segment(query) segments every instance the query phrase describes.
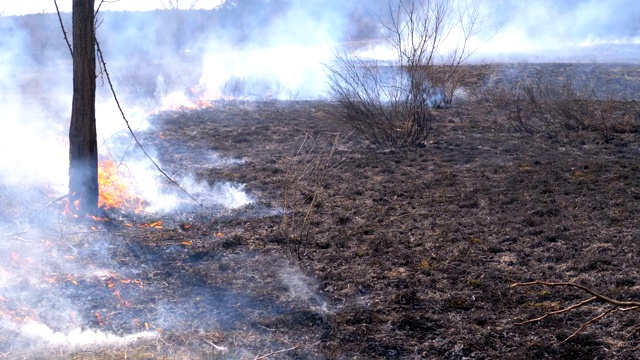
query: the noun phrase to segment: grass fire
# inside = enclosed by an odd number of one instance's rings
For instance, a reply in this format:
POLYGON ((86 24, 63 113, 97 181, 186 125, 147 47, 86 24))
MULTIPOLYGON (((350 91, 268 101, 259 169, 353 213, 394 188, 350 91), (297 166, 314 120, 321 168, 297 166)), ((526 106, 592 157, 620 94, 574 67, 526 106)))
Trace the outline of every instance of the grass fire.
POLYGON ((133 8, 133 1, 98 2, 96 38, 101 46, 96 69, 96 124, 100 213, 84 216, 68 191, 73 64, 61 25, 71 34, 72 15, 62 2, 44 12, 17 13, 24 5, 0 6, 0 50, 2 128, 0 143, 0 359, 70 359, 79 360, 160 359, 407 359, 636 358, 640 334, 637 317, 640 306, 640 176, 640 53, 637 5, 625 0, 605 5, 591 1, 557 2, 413 0, 339 1, 299 0, 193 2, 163 1, 160 9, 133 8))
POLYGON ((141 198, 131 193, 132 182, 126 180, 126 173, 119 169, 115 161, 111 160, 104 160, 99 163, 98 173, 99 197, 98 206, 106 210, 113 208, 135 213, 141 213, 144 209, 144 202, 141 198))

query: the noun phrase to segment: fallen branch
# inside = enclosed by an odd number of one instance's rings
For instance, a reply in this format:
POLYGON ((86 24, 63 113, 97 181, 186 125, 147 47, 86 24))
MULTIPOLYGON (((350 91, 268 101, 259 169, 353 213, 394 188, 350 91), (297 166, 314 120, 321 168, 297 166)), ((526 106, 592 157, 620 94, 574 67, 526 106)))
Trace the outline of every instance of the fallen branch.
POLYGON ((41 209, 41 210, 45 210, 46 209, 55 203, 64 199, 68 197, 69 194, 65 194, 61 196, 51 201, 51 202, 41 209))
POLYGON ((543 285, 553 287, 574 287, 584 291, 593 296, 599 300, 603 302, 611 304, 615 306, 636 307, 640 307, 640 302, 628 301, 619 301, 609 298, 594 291, 582 285, 574 283, 568 282, 548 282, 536 280, 537 281, 522 283, 515 283, 510 286, 513 287, 523 286, 538 285, 543 285))
POLYGON ((6 240, 14 240, 25 243, 28 243, 28 241, 18 236, 25 234, 29 232, 27 229, 26 231, 24 231, 8 235, 4 236, 3 239, 6 240))
POLYGON ((528 320, 521 322, 515 324, 517 325, 523 325, 528 323, 537 322, 542 320, 550 316, 567 312, 582 306, 586 304, 595 300, 596 300, 595 296, 581 302, 577 304, 575 304, 563 309, 549 312, 540 317, 528 320))
POLYGON ((612 305, 612 307, 596 316, 583 323, 575 332, 561 342, 564 343, 573 338, 585 329, 589 325, 602 319, 607 315, 615 312, 635 310, 640 308, 640 302, 630 301, 620 301, 610 298, 582 285, 570 282, 549 282, 537 280, 530 282, 512 284, 511 287, 516 287, 538 285, 553 287, 570 287, 579 289, 591 295, 591 297, 571 306, 558 310, 547 312, 542 316, 515 324, 520 325, 540 321, 550 316, 565 313, 573 310, 592 302, 597 301, 612 305))

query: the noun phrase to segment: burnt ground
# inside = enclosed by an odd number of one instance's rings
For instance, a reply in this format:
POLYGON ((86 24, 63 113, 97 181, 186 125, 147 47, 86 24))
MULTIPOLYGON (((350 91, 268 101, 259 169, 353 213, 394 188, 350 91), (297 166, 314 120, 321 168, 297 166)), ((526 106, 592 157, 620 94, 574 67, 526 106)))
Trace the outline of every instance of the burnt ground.
MULTIPOLYGON (((408 359, 637 358, 640 335, 637 311, 611 313, 568 341, 562 342, 585 322, 609 308, 598 302, 530 324, 517 324, 589 298, 575 289, 536 286, 512 288, 511 283, 537 280, 570 281, 585 285, 612 298, 640 301, 640 140, 636 131, 618 132, 607 142, 594 132, 528 134, 516 131, 493 104, 486 100, 465 102, 448 109, 437 109, 433 132, 423 147, 386 151, 373 147, 337 119, 334 105, 325 101, 219 102, 207 109, 157 114, 154 129, 141 136, 145 144, 157 148, 160 161, 172 175, 191 172, 213 184, 222 180, 243 183, 256 202, 239 210, 222 212, 188 212, 165 219, 165 229, 126 228, 115 223, 106 229, 126 244, 114 250, 118 263, 140 269, 134 276, 156 289, 153 295, 122 291, 124 298, 132 298, 140 318, 160 304, 166 309, 161 338, 155 345, 141 348, 138 359, 180 358, 180 348, 190 348, 188 358, 222 358, 341 359, 408 359), (210 167, 198 157, 211 151, 235 161, 210 167)), ((469 84, 480 86, 488 82, 498 65, 475 68, 469 84)), ((638 116, 640 104, 632 100, 617 103, 621 110, 638 116)), ((612 72, 603 72, 605 81, 619 73, 632 74, 612 65, 612 72)), ((565 65, 544 65, 550 71, 561 71, 565 65)), ((625 85, 626 96, 635 94, 625 85)))
MULTIPOLYGON (((257 207, 285 210, 275 215, 230 217, 217 222, 214 230, 228 235, 214 242, 209 235, 195 234, 194 241, 199 243, 193 264, 208 285, 243 289, 289 308, 274 316, 254 319, 251 326, 270 330, 274 341, 300 347, 280 356, 284 358, 636 358, 639 341, 637 312, 612 314, 565 343, 560 342, 607 306, 594 304, 532 324, 515 324, 588 298, 577 290, 539 287, 510 288, 511 283, 536 280, 578 282, 617 299, 639 300, 640 192, 640 143, 636 132, 618 133, 607 143, 591 132, 568 134, 525 134, 514 131, 489 102, 473 102, 437 111, 438 119, 426 146, 385 152, 373 147, 338 121, 332 103, 301 101, 293 102, 224 102, 203 110, 159 115, 157 130, 165 136, 151 142, 165 154, 161 159, 174 173, 189 170, 189 155, 207 148, 227 157, 244 159, 244 164, 219 168, 199 168, 197 175, 213 183, 222 179, 243 183, 257 199, 257 207), (291 285, 277 280, 279 262, 287 263, 310 279, 308 292, 296 297, 291 285), (234 258, 249 254, 257 266, 236 267, 234 258), (318 160, 324 167, 318 172, 305 172, 306 163, 316 166, 318 160), (239 277, 246 270, 255 283, 239 277)), ((495 68, 478 66, 472 81, 485 83, 495 68)), ((605 83, 615 90, 615 74, 625 72, 614 66, 611 72, 602 71, 605 83)), ((618 104, 626 111, 638 113, 639 105, 632 101, 618 104)), ((547 71, 561 73, 568 65, 547 65, 547 71)), ((192 234, 214 226, 200 222, 192 234)), ((625 85, 623 97, 634 95, 625 85)))

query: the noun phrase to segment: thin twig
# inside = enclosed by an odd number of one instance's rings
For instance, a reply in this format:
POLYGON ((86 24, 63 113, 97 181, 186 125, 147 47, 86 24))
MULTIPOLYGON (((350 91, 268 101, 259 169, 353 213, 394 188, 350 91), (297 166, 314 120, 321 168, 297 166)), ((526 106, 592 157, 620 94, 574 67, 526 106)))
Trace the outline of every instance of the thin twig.
MULTIPOLYGON (((563 344, 573 338, 585 329, 589 325, 600 320, 612 312, 618 312, 636 310, 640 308, 640 302, 630 301, 619 301, 600 294, 589 288, 579 284, 568 282, 549 282, 537 280, 536 281, 521 283, 514 283, 510 287, 541 285, 553 287, 572 287, 577 288, 593 296, 592 297, 563 309, 549 312, 546 313, 542 316, 515 324, 520 325, 540 321, 550 316, 568 312, 596 300, 613 305, 611 308, 592 318, 585 322, 575 331, 562 342, 563 344)), ((630 336, 639 329, 634 329, 630 336)))
POLYGON ((101 0, 99 3, 97 8, 96 8, 94 16, 98 16, 97 15, 99 12, 103 3, 113 3, 118 1, 119 0, 109 1, 101 0))
POLYGON ((53 200, 48 204, 42 208, 38 210, 30 216, 29 215, 29 219, 32 219, 35 215, 44 210, 48 208, 55 203, 60 201, 68 197, 69 195, 70 194, 65 194, 53 200))
POLYGON ((69 196, 69 194, 65 194, 51 201, 51 202, 41 209, 42 210, 46 209, 56 202, 60 201, 69 196))
POLYGON ((576 304, 570 306, 566 308, 554 311, 548 312, 542 316, 532 319, 517 323, 515 324, 518 325, 523 325, 528 323, 537 322, 542 320, 552 315, 555 315, 567 312, 573 310, 586 304, 594 301, 598 298, 594 297, 590 297, 592 298, 587 299, 576 304))
POLYGON ((225 347, 219 346, 212 342, 207 339, 201 339, 205 342, 211 346, 218 351, 227 351, 227 348, 225 347))
POLYGON ((101 62, 108 82, 115 101, 120 113, 124 120, 129 131, 136 143, 145 155, 162 175, 177 187, 183 192, 197 204, 202 207, 204 207, 204 205, 198 201, 195 197, 188 192, 176 181, 167 174, 153 159, 148 153, 140 142, 132 129, 130 124, 121 106, 110 78, 104 58, 99 43, 97 39, 95 39, 96 43, 96 47, 99 55, 100 61, 101 62))
POLYGON ((627 339, 634 335, 636 333, 640 331, 640 326, 638 326, 634 328, 625 338, 627 339))
POLYGON ((25 231, 24 231, 8 235, 4 236, 3 238, 6 240, 16 240, 20 242, 27 243, 28 241, 18 236, 21 235, 26 234, 30 231, 27 230, 25 231))
POLYGON ((515 283, 510 286, 513 287, 524 286, 539 285, 543 285, 553 287, 574 287, 579 289, 595 297, 599 300, 616 306, 633 307, 640 307, 640 302, 628 301, 618 301, 605 296, 594 291, 582 285, 574 283, 568 282, 548 282, 537 280, 532 282, 520 283, 515 283))
POLYGON ((258 356, 255 357, 254 360, 265 359, 266 359, 270 356, 280 353, 291 351, 292 351, 298 348, 300 346, 294 346, 294 347, 286 349, 275 351, 269 353, 264 355, 258 356))
POLYGON ((568 341, 574 337, 582 331, 590 324, 602 318, 613 311, 617 309, 615 306, 597 316, 582 324, 577 330, 564 340, 561 342, 564 343, 568 341))
POLYGON ((72 47, 68 39, 67 34, 65 30, 57 2, 57 0, 54 0, 54 3, 60 24, 64 37, 64 39, 69 49, 72 59, 73 57, 73 52, 72 47))

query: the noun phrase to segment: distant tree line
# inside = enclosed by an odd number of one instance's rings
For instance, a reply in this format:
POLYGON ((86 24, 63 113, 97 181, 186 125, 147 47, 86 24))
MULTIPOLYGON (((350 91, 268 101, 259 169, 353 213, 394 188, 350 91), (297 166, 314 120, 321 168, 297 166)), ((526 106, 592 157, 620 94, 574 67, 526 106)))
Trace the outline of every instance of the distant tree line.
MULTIPOLYGON (((173 55, 191 51, 196 52, 214 41, 239 47, 265 44, 275 37, 286 39, 289 32, 296 35, 300 42, 305 40, 295 24, 281 23, 287 21, 286 12, 294 6, 305 9, 311 14, 330 12, 341 19, 344 30, 335 41, 357 41, 375 38, 382 9, 369 3, 355 0, 332 1, 320 0, 228 0, 215 10, 187 10, 163 9, 145 12, 115 12, 101 11, 97 19, 97 35, 101 42, 103 51, 113 60, 118 57, 147 57, 173 55), (280 33, 273 33, 276 27, 280 33)), ((15 50, 18 43, 20 52, 39 64, 61 58, 68 59, 69 54, 60 29, 60 25, 56 14, 41 13, 19 16, 0 16, 0 30, 4 35, 0 40, 0 48, 15 50)), ((71 30, 71 13, 62 13, 62 20, 66 28, 71 30)))

